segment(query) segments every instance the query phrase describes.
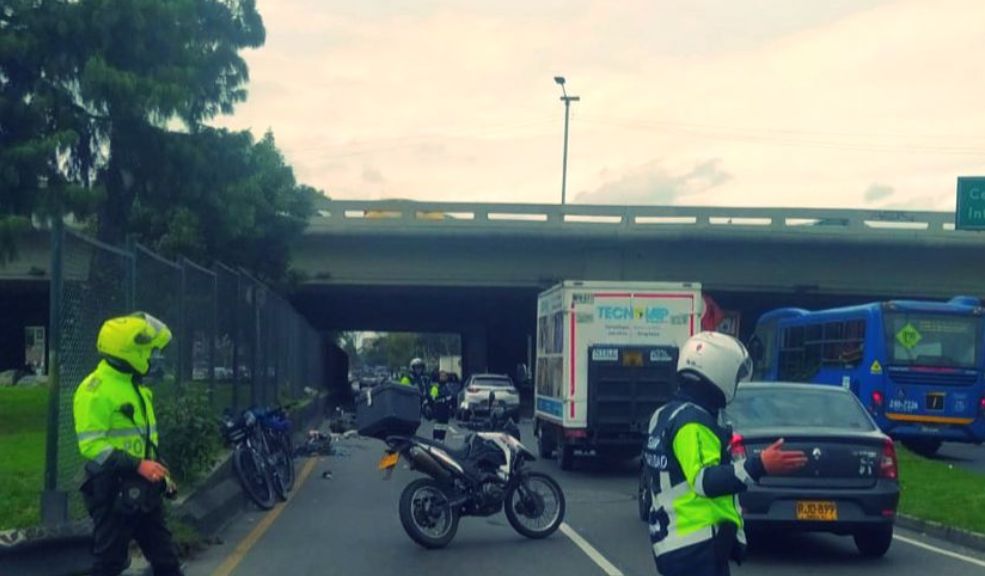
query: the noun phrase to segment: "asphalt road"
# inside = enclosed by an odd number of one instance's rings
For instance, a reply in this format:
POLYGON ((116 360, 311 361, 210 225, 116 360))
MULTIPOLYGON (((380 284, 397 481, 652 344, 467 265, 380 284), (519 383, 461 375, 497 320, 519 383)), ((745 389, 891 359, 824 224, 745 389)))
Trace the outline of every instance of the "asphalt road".
POLYGON ((937 459, 970 470, 985 474, 985 445, 977 445, 953 443, 945 443, 936 456, 937 459))
MULTIPOLYGON (((540 462, 537 466, 557 477, 567 496, 567 530, 542 541, 529 541, 513 532, 502 515, 484 519, 463 518, 456 538, 448 548, 430 552, 415 545, 403 532, 396 509, 401 489, 416 475, 403 469, 385 482, 375 468, 384 446, 375 440, 355 438, 341 444, 344 454, 327 459, 299 462, 299 470, 310 473, 289 502, 269 513, 247 513, 233 522, 222 536, 224 544, 213 547, 185 568, 190 576, 344 575, 361 576, 465 573, 471 576, 500 576, 504 575, 573 576, 606 574, 655 575, 645 525, 637 520, 635 508, 636 465, 616 466, 587 460, 573 473, 562 473, 553 462, 540 462), (332 479, 322 479, 322 472, 331 469, 332 479)), ((885 559, 862 560, 850 538, 823 535, 781 536, 753 550, 748 563, 733 569, 733 574, 774 576, 794 574, 844 576, 866 575, 923 576, 942 573, 951 576, 981 576, 985 571, 985 554, 969 551, 907 531, 897 530, 897 539, 885 559)))

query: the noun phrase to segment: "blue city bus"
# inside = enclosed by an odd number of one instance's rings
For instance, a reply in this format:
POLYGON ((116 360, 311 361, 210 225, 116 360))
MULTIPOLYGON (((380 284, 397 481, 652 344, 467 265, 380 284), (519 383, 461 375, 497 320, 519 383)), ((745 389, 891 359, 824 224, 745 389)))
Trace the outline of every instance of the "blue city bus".
POLYGON ((978 443, 985 441, 985 311, 980 300, 968 297, 957 297, 947 302, 893 301, 818 311, 790 308, 776 309, 761 316, 749 344, 750 353, 755 362, 755 380, 839 385, 852 390, 871 413, 883 431, 922 454, 935 454, 943 441, 978 443))

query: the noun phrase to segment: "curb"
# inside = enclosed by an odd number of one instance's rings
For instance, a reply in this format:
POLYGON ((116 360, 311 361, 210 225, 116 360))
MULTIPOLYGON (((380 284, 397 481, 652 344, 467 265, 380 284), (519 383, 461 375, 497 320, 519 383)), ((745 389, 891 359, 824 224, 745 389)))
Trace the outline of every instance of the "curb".
POLYGON ((896 520, 897 526, 932 536, 950 543, 978 551, 985 552, 985 535, 942 524, 938 522, 930 521, 903 514, 898 514, 896 520))

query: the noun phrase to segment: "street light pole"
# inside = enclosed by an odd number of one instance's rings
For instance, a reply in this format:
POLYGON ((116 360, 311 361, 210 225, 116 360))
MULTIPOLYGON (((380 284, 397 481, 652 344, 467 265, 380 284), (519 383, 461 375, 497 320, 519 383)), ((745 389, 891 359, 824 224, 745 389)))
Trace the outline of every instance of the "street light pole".
POLYGON ((566 178, 567 170, 568 142, 570 107, 571 102, 576 102, 580 101, 580 97, 576 96, 568 96, 565 87, 565 77, 558 76, 553 79, 562 89, 562 94, 561 101, 564 102, 565 108, 564 138, 563 153, 562 182, 562 196, 561 194, 562 205, 566 204, 566 178))

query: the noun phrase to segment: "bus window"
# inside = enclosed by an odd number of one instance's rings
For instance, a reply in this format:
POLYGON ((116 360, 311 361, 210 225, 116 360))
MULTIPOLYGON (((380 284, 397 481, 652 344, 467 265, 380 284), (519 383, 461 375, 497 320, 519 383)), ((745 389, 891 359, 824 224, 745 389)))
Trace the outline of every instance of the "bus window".
POLYGON ((974 369, 979 366, 982 346, 981 339, 981 318, 969 316, 948 316, 900 312, 894 312, 885 314, 885 334, 890 363, 898 365, 914 365, 952 367, 974 369))

